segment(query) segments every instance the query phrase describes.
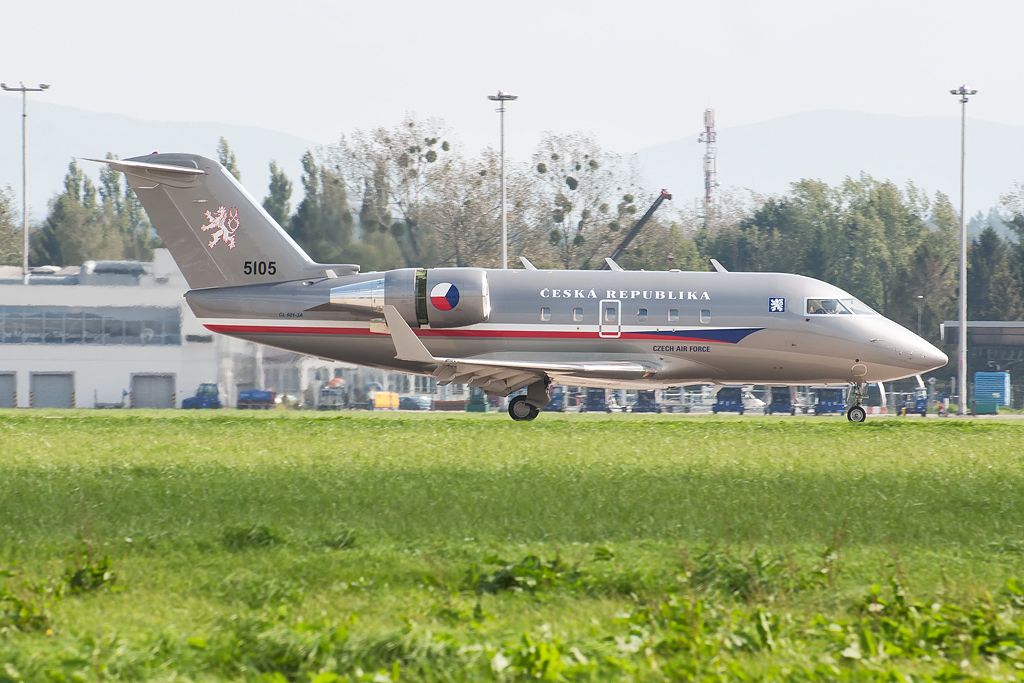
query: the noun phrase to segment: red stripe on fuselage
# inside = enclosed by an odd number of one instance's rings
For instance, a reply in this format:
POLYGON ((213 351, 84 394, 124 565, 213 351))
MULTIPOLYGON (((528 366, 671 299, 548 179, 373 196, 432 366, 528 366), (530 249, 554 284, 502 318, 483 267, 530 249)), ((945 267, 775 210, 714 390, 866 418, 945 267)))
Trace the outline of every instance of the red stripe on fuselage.
MULTIPOLYGON (((597 331, 580 332, 568 331, 524 330, 499 330, 413 329, 415 335, 423 337, 437 336, 444 337, 501 338, 595 339, 600 338, 597 331)), ((373 332, 368 328, 245 325, 204 324, 209 331, 227 334, 295 334, 387 336, 387 333, 373 332)), ((670 334, 663 335, 623 332, 618 339, 635 340, 655 340, 712 343, 734 343, 726 341, 698 337, 686 337, 670 334)))

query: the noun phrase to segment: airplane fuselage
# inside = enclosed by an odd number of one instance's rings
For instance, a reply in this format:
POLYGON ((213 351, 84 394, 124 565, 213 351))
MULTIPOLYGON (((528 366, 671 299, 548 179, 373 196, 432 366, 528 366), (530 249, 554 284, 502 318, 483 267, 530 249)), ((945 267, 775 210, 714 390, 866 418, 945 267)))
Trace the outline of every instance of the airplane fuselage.
MULTIPOLYGON (((426 371, 422 364, 398 359, 378 309, 389 298, 396 303, 432 355, 527 361, 631 360, 651 366, 644 378, 607 376, 576 378, 579 385, 610 386, 674 385, 700 382, 778 384, 804 384, 888 381, 916 374, 945 364, 946 356, 912 332, 875 313, 810 313, 808 301, 853 299, 851 295, 827 283, 798 275, 771 273, 437 269, 436 279, 457 279, 452 273, 483 273, 486 319, 453 326, 430 324, 438 310, 428 295, 411 291, 380 291, 379 301, 364 297, 365 309, 353 304, 331 306, 332 293, 383 284, 384 272, 334 278, 189 291, 187 299, 195 314, 212 331, 324 358, 414 372, 426 371), (426 305, 426 322, 415 309, 426 305)), ((457 313, 461 304, 481 306, 467 291, 446 314, 457 313)), ((428 279, 421 288, 441 286, 428 279)), ((389 273, 414 273, 413 268, 389 273)))

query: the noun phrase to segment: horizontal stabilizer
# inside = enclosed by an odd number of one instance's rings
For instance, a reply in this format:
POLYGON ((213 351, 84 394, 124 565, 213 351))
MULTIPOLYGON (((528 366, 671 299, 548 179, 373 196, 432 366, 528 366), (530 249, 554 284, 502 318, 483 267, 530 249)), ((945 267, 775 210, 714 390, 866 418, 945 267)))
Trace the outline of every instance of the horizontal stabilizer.
POLYGON ((134 171, 154 171, 168 173, 173 173, 187 175, 201 175, 206 172, 194 166, 193 167, 165 164, 141 162, 128 160, 112 159, 101 159, 95 158, 79 157, 84 160, 107 164, 116 170, 128 173, 134 171))

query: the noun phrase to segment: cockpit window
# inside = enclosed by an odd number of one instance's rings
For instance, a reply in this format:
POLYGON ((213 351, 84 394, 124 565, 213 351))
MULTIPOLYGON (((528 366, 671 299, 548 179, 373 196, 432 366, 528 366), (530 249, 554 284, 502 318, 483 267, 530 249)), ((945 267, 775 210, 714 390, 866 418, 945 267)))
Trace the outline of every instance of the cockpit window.
POLYGON ((843 314, 848 315, 852 312, 838 299, 808 299, 806 309, 807 314, 814 315, 828 315, 843 314))
POLYGON ((806 314, 811 315, 877 315, 876 311, 854 298, 835 299, 831 298, 808 298, 806 305, 806 314))
POLYGON ((870 307, 862 302, 854 298, 842 299, 841 302, 855 314, 860 315, 878 315, 878 313, 870 307))

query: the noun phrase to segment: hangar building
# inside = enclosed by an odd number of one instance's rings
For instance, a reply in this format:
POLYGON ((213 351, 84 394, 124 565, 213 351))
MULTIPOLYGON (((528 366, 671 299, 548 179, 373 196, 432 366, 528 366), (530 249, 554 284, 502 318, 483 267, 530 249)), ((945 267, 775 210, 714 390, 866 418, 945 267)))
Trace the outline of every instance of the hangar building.
POLYGON ((182 298, 188 286, 166 248, 156 250, 152 262, 118 261, 87 262, 80 267, 45 267, 32 269, 29 286, 23 285, 20 267, 0 266, 0 407, 180 407, 182 399, 193 394, 200 383, 218 382, 225 405, 233 406, 239 390, 262 387, 292 396, 309 408, 318 405, 320 385, 333 377, 343 377, 351 391, 376 386, 403 393, 436 393, 434 378, 392 373, 318 359, 212 334, 200 325, 182 298))
POLYGON ((88 262, 81 267, 33 269, 28 286, 21 283, 21 268, 0 267, 0 407, 169 407, 180 405, 180 395, 218 378, 218 342, 200 325, 184 303, 185 282, 166 249, 156 250, 154 262, 88 262))

